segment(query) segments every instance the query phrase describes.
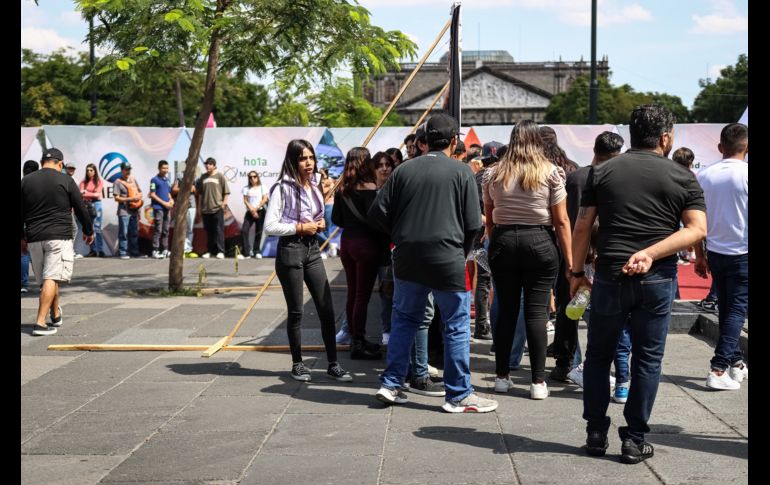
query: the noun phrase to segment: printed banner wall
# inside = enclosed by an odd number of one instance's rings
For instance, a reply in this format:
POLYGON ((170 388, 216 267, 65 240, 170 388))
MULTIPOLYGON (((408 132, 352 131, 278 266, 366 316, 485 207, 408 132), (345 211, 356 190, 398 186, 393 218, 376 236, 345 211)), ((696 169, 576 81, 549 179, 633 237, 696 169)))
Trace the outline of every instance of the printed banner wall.
MULTIPOLYGON (((724 124, 702 124, 674 124, 674 141, 672 150, 669 157, 673 154, 675 150, 681 147, 685 147, 689 148, 693 151, 695 158, 693 164, 692 171, 697 174, 700 170, 713 163, 722 159, 722 157, 717 147, 719 142, 721 130, 727 125, 724 124)), ((618 125, 618 132, 626 141, 625 147, 630 146, 630 137, 628 125, 618 125)))
POLYGON ((37 143, 36 137, 40 128, 38 127, 21 127, 21 154, 22 162, 31 159, 35 160, 39 162, 39 159, 42 155, 42 150, 39 149, 40 153, 37 158, 29 157, 24 157, 28 152, 32 152, 32 147, 35 143, 39 147, 39 142, 37 143))
MULTIPOLYGON (((368 143, 367 147, 372 155, 379 151, 384 151, 393 147, 397 148, 402 145, 404 138, 411 132, 411 127, 381 127, 374 136, 372 140, 368 143)), ((329 128, 334 137, 335 142, 345 156, 350 149, 361 146, 371 131, 370 127, 358 127, 354 128, 329 128)), ((405 155, 405 150, 403 147, 401 152, 405 155)))
MULTIPOLYGON (((139 229, 142 251, 146 250, 146 245, 151 238, 152 214, 149 198, 149 181, 157 172, 157 162, 162 159, 166 159, 181 133, 181 129, 173 128, 120 127, 79 126, 43 126, 45 133, 52 146, 61 150, 65 158, 65 162, 72 162, 76 165, 75 179, 78 184, 84 178, 86 165, 92 163, 96 165, 98 172, 104 183, 102 206, 102 229, 104 240, 104 253, 115 254, 117 246, 117 233, 118 229, 117 204, 113 198, 113 181, 119 177, 121 163, 127 160, 132 166, 132 174, 137 180, 145 198, 145 204, 141 210, 139 229)), ((87 253, 88 249, 79 236, 76 242, 76 251, 82 254, 87 253)))

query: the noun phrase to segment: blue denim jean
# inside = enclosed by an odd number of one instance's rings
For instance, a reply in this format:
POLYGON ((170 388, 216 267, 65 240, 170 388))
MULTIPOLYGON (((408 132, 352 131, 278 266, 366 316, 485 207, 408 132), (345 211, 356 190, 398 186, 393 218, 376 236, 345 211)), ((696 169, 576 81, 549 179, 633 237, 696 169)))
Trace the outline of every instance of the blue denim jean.
POLYGON ((137 256, 139 255, 138 233, 138 215, 118 215, 119 223, 118 237, 119 241, 119 255, 122 256, 126 255, 137 256))
POLYGON ((473 392, 470 380, 470 291, 448 291, 432 289, 419 283, 401 280, 394 276, 395 289, 392 326, 387 356, 387 366, 381 377, 382 386, 393 389, 400 388, 408 372, 410 351, 417 330, 425 321, 425 313, 428 294, 432 291, 435 302, 438 306, 445 325, 444 340, 444 379, 447 402, 459 402, 473 392))
POLYGON ((626 322, 630 322, 632 348, 631 367, 631 384, 624 412, 627 425, 619 428, 620 439, 631 439, 638 443, 644 440, 644 434, 649 432, 648 422, 657 393, 667 334, 671 318, 671 310, 677 282, 677 267, 675 263, 658 264, 654 270, 642 275, 627 276, 621 275, 605 279, 598 274, 593 281, 591 322, 588 327, 588 343, 584 365, 583 417, 587 422, 587 432, 597 431, 607 433, 611 422, 607 414, 610 396, 609 381, 610 367, 615 357, 621 332, 626 322))
POLYGON ((103 213, 102 208, 102 200, 94 200, 93 205, 96 211, 96 217, 92 220, 95 238, 93 242, 90 247, 91 251, 98 252, 96 253, 103 252, 102 220, 103 213))
POLYGON ((628 382, 629 380, 629 358, 631 351, 630 322, 627 321, 621 332, 614 361, 616 382, 616 385, 628 382))
POLYGON ((30 259, 30 253, 25 253, 21 255, 21 288, 27 288, 28 286, 29 271, 30 259))
POLYGON ((421 324, 417 327, 414 340, 410 354, 410 369, 408 373, 412 378, 422 379, 428 376, 429 372, 429 365, 428 361, 429 355, 428 349, 429 333, 429 328, 435 314, 435 301, 432 293, 428 293, 425 306, 424 315, 424 319, 421 324))
POLYGON ((743 361, 743 357, 740 347, 740 333, 747 314, 748 304, 748 253, 741 255, 730 256, 708 251, 708 262, 712 277, 716 285, 719 321, 719 337, 711 363, 712 369, 725 370, 730 366, 743 361))
POLYGON ((189 207, 187 211, 187 233, 185 241, 185 247, 184 252, 187 253, 193 251, 193 237, 194 225, 196 214, 196 207, 189 207))

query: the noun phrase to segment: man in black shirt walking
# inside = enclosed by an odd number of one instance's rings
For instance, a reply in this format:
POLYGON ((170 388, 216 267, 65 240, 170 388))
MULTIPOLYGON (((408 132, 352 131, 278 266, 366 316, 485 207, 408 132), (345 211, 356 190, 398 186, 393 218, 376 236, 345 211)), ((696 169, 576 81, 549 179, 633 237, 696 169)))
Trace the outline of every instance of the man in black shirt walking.
POLYGON ((79 189, 73 179, 62 172, 63 164, 63 156, 60 150, 52 148, 44 152, 41 162, 42 169, 24 177, 21 182, 21 237, 27 241, 34 273, 41 290, 36 325, 31 335, 39 336, 56 334, 57 328, 62 325, 62 316, 59 301, 59 283, 70 281, 73 270, 74 255, 72 223, 72 210, 82 226, 85 244, 89 245, 93 242, 94 236, 92 221, 83 203, 79 189), (45 319, 50 310, 51 324, 46 326, 45 319))
POLYGON ((416 330, 424 320, 427 296, 431 291, 445 324, 444 343, 444 378, 446 393, 443 409, 448 412, 489 412, 496 409, 498 402, 476 396, 470 383, 469 355, 470 345, 470 295, 465 282, 465 258, 470 249, 476 232, 482 225, 477 191, 472 173, 466 164, 448 157, 456 147, 458 131, 457 121, 448 115, 437 114, 427 122, 426 137, 431 152, 399 165, 386 182, 369 210, 369 218, 390 234, 395 246, 393 253, 394 282, 395 286, 393 318, 386 367, 381 379, 382 386, 375 396, 385 404, 403 404, 408 400, 401 390, 409 363, 409 354, 416 330))
POLYGON ((599 216, 598 255, 591 302, 591 314, 584 372, 584 418, 587 422, 586 450, 590 455, 603 456, 608 445, 607 434, 611 420, 606 414, 610 398, 609 373, 622 328, 629 317, 633 350, 629 394, 624 410, 627 426, 620 427, 622 463, 637 463, 653 455, 653 446, 643 440, 649 429, 647 424, 656 396, 677 278, 677 252, 701 241, 706 235, 706 217, 703 193, 692 171, 666 158, 673 145, 674 116, 665 108, 655 105, 644 105, 633 109, 629 125, 631 150, 590 169, 573 235, 573 259, 571 295, 581 286, 591 286, 584 273, 584 264, 594 221, 599 216), (679 230, 680 219, 685 227, 679 230))

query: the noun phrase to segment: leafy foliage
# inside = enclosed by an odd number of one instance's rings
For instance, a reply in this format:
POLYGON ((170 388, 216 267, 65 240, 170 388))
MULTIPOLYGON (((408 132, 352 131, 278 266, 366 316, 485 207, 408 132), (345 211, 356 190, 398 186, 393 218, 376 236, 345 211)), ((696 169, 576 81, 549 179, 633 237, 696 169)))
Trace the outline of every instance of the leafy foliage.
POLYGON ((722 123, 736 122, 748 105, 748 58, 747 54, 741 54, 734 66, 729 66, 721 70, 721 76, 713 83, 708 80, 700 79, 699 84, 702 89, 695 99, 692 112, 695 120, 699 122, 722 123))

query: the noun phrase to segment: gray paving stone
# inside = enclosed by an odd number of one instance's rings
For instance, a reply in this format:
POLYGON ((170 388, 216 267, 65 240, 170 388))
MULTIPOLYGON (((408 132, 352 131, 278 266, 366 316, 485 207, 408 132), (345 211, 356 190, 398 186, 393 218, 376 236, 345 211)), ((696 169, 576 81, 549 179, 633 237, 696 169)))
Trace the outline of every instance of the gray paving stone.
POLYGON ((520 483, 525 485, 532 484, 615 484, 620 483, 647 484, 661 484, 660 480, 643 464, 634 466, 620 464, 618 455, 608 449, 608 454, 603 457, 591 457, 586 455, 583 450, 575 449, 572 454, 532 453, 514 453, 513 458, 520 483))
POLYGON ((654 471, 659 474, 665 483, 748 483, 748 440, 708 434, 647 435, 646 439, 655 446, 655 456, 647 461, 654 471), (683 466, 684 463, 698 464, 696 466, 683 466))
POLYGON ((123 413, 133 412, 138 413, 159 413, 172 414, 188 404, 205 387, 206 383, 193 382, 127 383, 120 385, 89 403, 83 410, 104 413, 110 413, 119 416, 123 413))
POLYGON ((290 401, 289 397, 217 396, 201 396, 176 416, 161 430, 165 433, 180 434, 238 432, 246 432, 264 434, 268 432, 290 401))
POLYGON ((103 482, 108 483, 115 481, 189 481, 237 480, 254 455, 264 436, 253 433, 238 433, 212 434, 195 438, 185 435, 169 433, 162 433, 156 435, 137 450, 127 459, 110 472, 103 482))
POLYGON ((286 456, 264 455, 260 454, 251 465, 240 485, 254 485, 268 483, 290 483, 294 485, 326 485, 347 484, 352 485, 377 483, 380 461, 380 456, 303 456, 300 460, 293 456, 286 456))
POLYGON ((21 455, 21 483, 38 484, 77 485, 85 485, 96 484, 126 457, 122 455, 114 456, 84 455, 21 455))
POLYGON ((77 355, 49 356, 37 356, 21 355, 21 386, 41 376, 50 371, 68 363, 74 359, 77 355))
POLYGON ((386 414, 376 415, 295 415, 285 414, 261 452, 262 455, 319 456, 379 456, 382 451, 381 444, 384 438, 387 419, 386 414), (302 436, 301 441, 296 438, 302 436))
MULTIPOLYGON (((194 359, 188 358, 184 359, 176 358, 172 355, 165 358, 159 358, 129 378, 127 382, 209 382, 226 373, 227 369, 232 363, 232 359, 228 352, 221 352, 210 358, 202 358, 198 351, 198 357, 194 359)), ((172 354, 177 352, 168 352, 172 354)))
POLYGON ((228 375, 219 377, 203 392, 203 396, 268 396, 277 397, 284 396, 288 397, 294 395, 302 386, 307 385, 297 381, 291 380, 286 375, 280 376, 267 377, 251 376, 247 374, 240 375, 228 375))

